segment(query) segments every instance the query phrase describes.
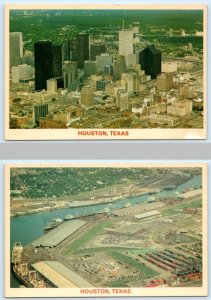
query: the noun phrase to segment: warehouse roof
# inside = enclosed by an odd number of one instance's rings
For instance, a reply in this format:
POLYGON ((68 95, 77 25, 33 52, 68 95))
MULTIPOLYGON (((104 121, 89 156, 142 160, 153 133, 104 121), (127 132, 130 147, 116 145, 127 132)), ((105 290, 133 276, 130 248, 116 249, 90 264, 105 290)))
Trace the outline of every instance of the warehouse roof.
POLYGON ((189 198, 197 196, 202 195, 202 189, 195 189, 197 190, 192 190, 184 193, 181 195, 185 198, 189 198))
POLYGON ((85 279, 61 263, 57 261, 42 261, 32 265, 39 273, 47 279, 55 286, 59 288, 68 288, 87 287, 93 287, 93 285, 91 284, 85 279))
POLYGON ((73 234, 75 232, 80 228, 86 224, 87 223, 81 220, 68 220, 70 221, 65 221, 64 223, 60 225, 55 229, 53 229, 36 240, 32 242, 32 245, 35 247, 54 247, 56 246, 69 236, 73 234))
POLYGON ((160 212, 158 211, 150 211, 148 212, 147 212, 140 214, 135 215, 135 218, 140 219, 149 217, 154 216, 160 214, 160 212))

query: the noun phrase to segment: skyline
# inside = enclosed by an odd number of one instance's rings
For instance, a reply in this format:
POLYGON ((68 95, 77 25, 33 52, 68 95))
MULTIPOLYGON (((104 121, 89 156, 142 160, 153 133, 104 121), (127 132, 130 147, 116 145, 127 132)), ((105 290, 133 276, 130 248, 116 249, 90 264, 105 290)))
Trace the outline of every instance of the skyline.
POLYGON ((134 129, 141 134, 139 129, 158 128, 162 129, 169 128, 174 129, 176 134, 177 128, 192 129, 205 132, 204 124, 206 101, 204 97, 204 37, 203 10, 193 11, 183 10, 179 11, 161 10, 155 12, 151 10, 127 11, 97 10, 57 10, 49 12, 36 10, 22 10, 10 15, 11 31, 15 26, 17 33, 19 29, 24 38, 24 53, 21 59, 22 66, 12 66, 12 71, 19 73, 19 82, 22 92, 18 90, 17 76, 12 74, 12 81, 10 85, 10 129, 61 129, 70 128, 73 134, 93 136, 89 129, 102 129, 101 137, 114 135, 108 129, 122 131, 119 135, 130 139, 130 130, 134 129), (43 41, 51 43, 52 50, 41 50, 39 55, 34 51, 35 45, 43 41), (51 71, 55 63, 60 71, 56 73, 51 71), (20 77, 23 73, 28 71, 28 78, 20 77), (44 64, 49 61, 46 71, 42 71, 44 64), (103 16, 109 18, 110 22, 106 24, 103 16), (38 28, 42 28, 41 35, 37 36, 38 28), (43 81, 42 85, 37 85, 38 80, 43 81), (39 105, 39 112, 34 108, 39 105), (45 51, 46 59, 42 57, 45 51), (40 61, 39 56, 45 60, 40 61), (35 90, 33 82, 35 77, 35 90))

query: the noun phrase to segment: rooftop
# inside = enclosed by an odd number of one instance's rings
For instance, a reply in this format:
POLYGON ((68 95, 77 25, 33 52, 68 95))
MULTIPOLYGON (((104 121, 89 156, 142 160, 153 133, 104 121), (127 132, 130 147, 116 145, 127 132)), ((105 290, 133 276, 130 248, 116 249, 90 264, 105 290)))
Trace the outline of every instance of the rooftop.
POLYGON ((88 281, 61 263, 57 261, 43 261, 33 264, 32 266, 40 273, 58 288, 71 288, 84 287, 82 288, 89 287, 94 287, 88 281))
POLYGON ((86 224, 86 222, 79 220, 69 220, 71 221, 66 221, 55 229, 53 229, 36 240, 32 242, 32 245, 35 247, 54 247, 56 246, 69 236, 73 234, 75 232, 80 228, 86 224))

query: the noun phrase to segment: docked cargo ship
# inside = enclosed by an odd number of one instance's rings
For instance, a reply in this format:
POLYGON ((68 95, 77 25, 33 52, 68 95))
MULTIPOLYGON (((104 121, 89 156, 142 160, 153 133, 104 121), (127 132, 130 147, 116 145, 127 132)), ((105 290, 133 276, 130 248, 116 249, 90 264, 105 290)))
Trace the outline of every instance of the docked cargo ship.
POLYGON ((40 278, 36 270, 28 270, 28 264, 26 263, 19 263, 21 264, 16 264, 13 266, 13 270, 14 274, 19 281, 25 286, 29 288, 46 288, 47 286, 44 280, 40 278))
POLYGON ((22 262, 23 250, 23 246, 18 242, 17 242, 13 244, 13 246, 11 260, 11 268, 16 278, 25 286, 29 288, 46 288, 47 286, 44 280, 38 275, 37 271, 30 269, 28 269, 28 264, 22 262))
POLYGON ((13 245, 13 247, 11 259, 11 264, 14 265, 20 263, 22 261, 23 247, 20 242, 15 242, 13 245))

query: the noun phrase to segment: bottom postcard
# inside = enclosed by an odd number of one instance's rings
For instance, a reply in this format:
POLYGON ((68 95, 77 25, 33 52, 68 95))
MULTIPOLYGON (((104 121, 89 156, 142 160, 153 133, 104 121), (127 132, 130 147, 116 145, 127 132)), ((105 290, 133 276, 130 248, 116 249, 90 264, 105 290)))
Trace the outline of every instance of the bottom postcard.
POLYGON ((192 164, 176 163, 172 164, 150 163, 94 163, 48 164, 13 164, 5 165, 5 295, 9 297, 81 297, 164 296, 206 296, 208 280, 207 252, 207 165, 199 163, 192 164))

